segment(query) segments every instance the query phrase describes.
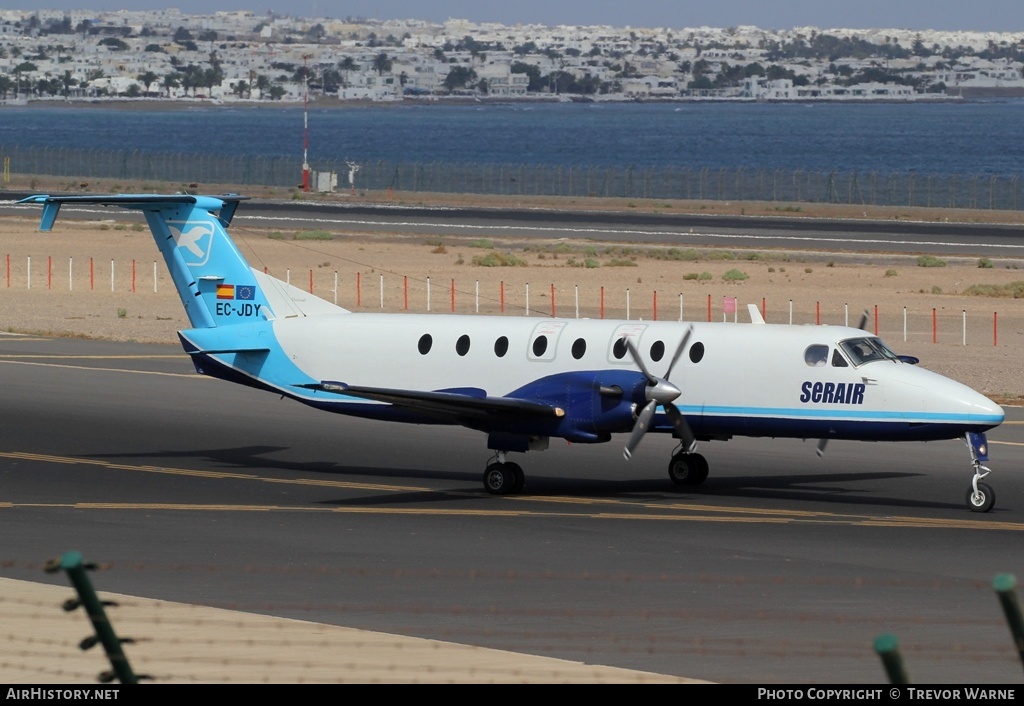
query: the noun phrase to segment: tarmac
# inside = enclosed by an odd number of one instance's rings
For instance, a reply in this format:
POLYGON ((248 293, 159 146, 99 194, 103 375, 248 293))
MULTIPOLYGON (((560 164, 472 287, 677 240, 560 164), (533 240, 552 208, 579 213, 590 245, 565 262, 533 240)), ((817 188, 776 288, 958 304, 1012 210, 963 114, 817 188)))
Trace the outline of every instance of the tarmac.
POLYGON ((256 614, 100 592, 99 599, 116 603, 104 609, 128 663, 119 680, 101 643, 82 650, 81 641, 96 634, 84 607, 64 610, 64 602, 76 596, 73 588, 0 577, 0 683, 24 685, 65 684, 142 683, 255 684, 350 683, 354 684, 461 683, 696 684, 709 682, 426 639, 414 638, 256 614), (132 634, 147 636, 133 641, 132 634))

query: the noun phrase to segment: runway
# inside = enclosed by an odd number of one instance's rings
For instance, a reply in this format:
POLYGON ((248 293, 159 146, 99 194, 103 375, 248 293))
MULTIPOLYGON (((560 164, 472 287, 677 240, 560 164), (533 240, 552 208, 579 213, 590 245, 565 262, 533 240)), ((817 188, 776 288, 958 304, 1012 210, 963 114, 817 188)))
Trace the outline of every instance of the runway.
MULTIPOLYGON (((881 634, 895 634, 914 684, 1010 684, 1020 682, 1020 660, 991 583, 995 574, 1019 573, 1024 532, 1024 412, 1009 407, 1007 423, 990 433, 995 509, 986 515, 967 512, 963 501, 971 475, 967 448, 959 441, 895 444, 831 443, 824 459, 815 457, 813 441, 739 439, 701 444, 712 470, 705 486, 680 488, 669 483, 666 468, 673 440, 651 435, 628 463, 621 457, 625 438, 594 446, 553 443, 548 451, 515 456, 528 475, 522 496, 485 494, 480 477, 489 455, 482 435, 463 429, 393 425, 334 416, 265 393, 199 377, 178 347, 1 335, 0 509, 6 542, 0 577, 67 587, 65 576, 43 572, 45 561, 70 550, 111 566, 93 577, 101 591, 434 640, 665 676, 737 684, 878 684, 887 677, 872 642, 881 634)), ((295 682, 314 679, 306 672, 277 644, 272 660, 295 667, 295 682)))
MULTIPOLYGON (((1007 224, 918 222, 907 218, 886 220, 790 217, 783 215, 739 216, 545 209, 526 207, 491 208, 404 206, 323 201, 289 201, 254 198, 237 214, 233 222, 236 228, 285 229, 324 229, 373 234, 426 237, 511 239, 526 242, 549 239, 693 247, 758 248, 788 251, 826 251, 832 253, 890 253, 999 258, 1021 258, 1024 252, 1020 226, 1007 224)), ((140 215, 104 207, 65 205, 65 212, 79 219, 143 220, 140 215)), ((0 202, 0 215, 38 216, 38 206, 16 205, 17 200, 32 194, 9 191, 0 202)))

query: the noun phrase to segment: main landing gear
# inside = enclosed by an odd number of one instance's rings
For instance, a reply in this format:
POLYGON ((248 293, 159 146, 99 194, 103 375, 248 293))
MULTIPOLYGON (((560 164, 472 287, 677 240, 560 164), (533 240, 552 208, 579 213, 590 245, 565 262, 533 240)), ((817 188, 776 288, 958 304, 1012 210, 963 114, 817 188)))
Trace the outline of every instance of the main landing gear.
POLYGON ((668 474, 673 483, 680 485, 700 485, 707 479, 709 472, 709 465, 705 457, 698 453, 686 452, 680 445, 680 450, 676 451, 671 458, 668 467, 668 474))
POLYGON ((987 512, 991 510, 995 501, 995 495, 993 489, 987 484, 979 481, 991 473, 990 469, 980 463, 988 459, 987 452, 987 443, 985 435, 968 432, 963 438, 969 449, 974 473, 971 485, 966 494, 966 502, 969 509, 974 512, 987 512))
POLYGON ((483 475, 483 482, 485 490, 491 494, 499 495, 514 494, 520 492, 525 482, 525 474, 521 467, 513 462, 506 461, 506 452, 498 451, 495 456, 495 460, 488 464, 483 475))

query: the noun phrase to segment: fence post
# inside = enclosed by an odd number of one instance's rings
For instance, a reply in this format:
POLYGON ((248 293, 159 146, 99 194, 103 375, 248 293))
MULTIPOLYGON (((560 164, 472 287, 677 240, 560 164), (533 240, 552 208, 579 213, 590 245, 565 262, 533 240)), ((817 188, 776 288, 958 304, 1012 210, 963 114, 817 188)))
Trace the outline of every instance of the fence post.
POLYGON ((100 681, 109 681, 116 677, 122 684, 136 684, 138 678, 134 673, 122 647, 123 642, 116 634, 104 609, 104 602, 100 600, 86 574, 86 570, 96 570, 95 564, 83 564, 81 554, 73 551, 48 561, 43 569, 48 573, 54 573, 61 570, 65 571, 78 596, 78 600, 72 599, 65 603, 65 608, 70 611, 80 606, 85 608, 96 636, 82 640, 83 649, 98 643, 102 645, 113 670, 112 674, 100 674, 100 681))
POLYGON ((1016 586, 1016 578, 1010 574, 1000 574, 993 578, 993 588, 997 594, 1014 641, 1020 659, 1024 662, 1024 619, 1014 590, 1016 586))
POLYGON ((902 658, 899 652, 897 639, 892 634, 885 634, 876 638, 874 642, 874 649, 881 659, 891 684, 909 684, 909 679, 905 670, 902 658))

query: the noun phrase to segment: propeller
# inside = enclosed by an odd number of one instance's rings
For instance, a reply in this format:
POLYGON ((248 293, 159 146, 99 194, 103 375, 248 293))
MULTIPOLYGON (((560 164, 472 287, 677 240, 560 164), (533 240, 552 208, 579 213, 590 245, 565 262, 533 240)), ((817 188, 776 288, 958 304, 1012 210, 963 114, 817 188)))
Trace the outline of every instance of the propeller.
POLYGON ((637 365, 647 380, 645 395, 647 402, 638 415, 629 440, 624 450, 624 457, 628 460, 639 443, 648 430, 652 419, 659 404, 663 407, 673 426, 673 436, 682 440, 686 449, 690 451, 696 446, 696 440, 684 417, 672 402, 681 395, 681 390, 669 381, 672 370, 680 358, 692 332, 692 327, 687 329, 673 356, 663 379, 650 373, 632 342, 629 338, 624 339, 626 346, 637 365))
POLYGON ((866 309, 862 313, 858 326, 861 329, 866 331, 868 329, 866 328, 869 318, 869 313, 866 309))

